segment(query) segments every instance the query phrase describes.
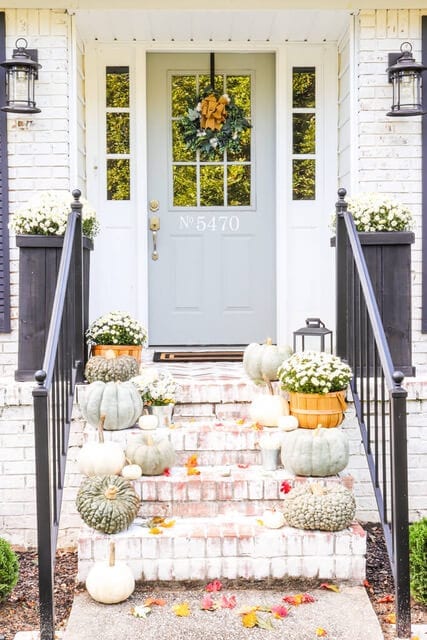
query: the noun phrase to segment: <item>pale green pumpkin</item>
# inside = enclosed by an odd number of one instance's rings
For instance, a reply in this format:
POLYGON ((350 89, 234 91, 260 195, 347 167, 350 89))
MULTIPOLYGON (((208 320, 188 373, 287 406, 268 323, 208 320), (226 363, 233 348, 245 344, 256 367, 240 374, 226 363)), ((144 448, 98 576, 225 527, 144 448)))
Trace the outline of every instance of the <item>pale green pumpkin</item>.
POLYGON ((142 412, 143 405, 139 392, 133 383, 129 382, 108 382, 96 381, 85 387, 80 390, 79 401, 80 408, 84 418, 92 425, 98 425, 102 416, 105 416, 104 426, 104 430, 118 430, 127 428, 135 424, 142 412))
POLYGON ((154 442, 152 437, 148 435, 141 435, 135 437, 128 445, 126 449, 126 457, 132 464, 136 464, 140 466, 143 475, 150 475, 148 476, 160 475, 174 464, 175 460, 175 451, 168 439, 164 438, 154 442))
POLYGON ((250 378, 257 382, 267 381, 274 381, 278 379, 277 372, 281 364, 291 355, 291 351, 289 347, 273 345, 271 339, 267 339, 265 344, 252 343, 247 346, 244 352, 243 361, 243 366, 245 371, 250 378))
POLYGON ((319 477, 335 475, 341 471, 347 466, 349 458, 349 449, 348 438, 341 428, 328 429, 320 426, 315 430, 299 428, 293 431, 284 433, 282 442, 281 459, 284 467, 296 475, 305 476, 315 476, 319 477))

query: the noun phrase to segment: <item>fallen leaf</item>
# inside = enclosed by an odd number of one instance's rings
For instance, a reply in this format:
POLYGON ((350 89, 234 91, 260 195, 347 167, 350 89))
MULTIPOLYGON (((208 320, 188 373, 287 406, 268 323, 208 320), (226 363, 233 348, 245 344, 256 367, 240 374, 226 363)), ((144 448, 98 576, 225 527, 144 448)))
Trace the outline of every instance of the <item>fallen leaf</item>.
POLYGON ((202 598, 202 600, 200 606, 201 609, 207 611, 212 611, 216 609, 217 608, 213 599, 211 595, 207 594, 202 598))
POLYGON ((166 468, 163 473, 163 475, 169 477, 171 474, 170 469, 168 468, 166 468))
POLYGON ((239 425, 243 425, 245 422, 246 418, 240 418, 236 420, 236 424, 239 425))
POLYGON ((262 628, 268 630, 273 630, 274 628, 270 617, 264 618, 257 616, 257 621, 256 623, 259 628, 262 628))
POLYGON ((149 525, 152 527, 163 523, 165 519, 163 516, 153 516, 150 520, 149 525))
POLYGON ((297 606, 304 603, 311 603, 315 602, 315 598, 309 594, 307 593, 301 593, 291 596, 287 596, 283 597, 283 601, 293 605, 297 606))
POLYGON ((377 603, 390 603, 394 602, 394 596, 390 594, 386 594, 386 595, 376 600, 377 603))
POLYGON ((251 426, 252 429, 258 431, 262 431, 264 426, 258 423, 253 423, 251 426))
POLYGON ((212 593, 221 591, 223 585, 222 584, 217 578, 210 583, 207 584, 205 588, 206 591, 212 593))
POLYGON ((154 535, 158 535, 163 533, 162 529, 161 529, 158 527, 152 527, 149 529, 149 533, 154 535))
POLYGON ((170 528, 174 526, 176 521, 175 520, 171 520, 167 522, 166 521, 161 523, 160 524, 159 526, 163 528, 170 528))
POLYGON ((200 475, 200 470, 194 467, 187 467, 187 475, 190 476, 196 475, 200 475))
POLYGON ((246 469, 250 467, 250 464, 249 463, 245 464, 244 463, 240 463, 236 466, 241 469, 246 469))
POLYGON ((186 617, 190 616, 191 612, 189 606, 187 602, 182 602, 184 603, 177 604, 172 606, 172 609, 176 616, 182 617, 186 617))
POLYGON ((411 636, 411 640, 420 640, 419 636, 411 636))
POLYGON ((372 589, 372 586, 370 582, 366 579, 363 582, 363 586, 366 588, 372 589))
POLYGON ((386 615, 384 619, 386 623, 391 624, 396 624, 396 614, 393 612, 387 615, 386 615))
POLYGON ((146 619, 149 614, 151 613, 151 609, 149 606, 143 605, 137 605, 133 607, 132 607, 130 611, 133 616, 139 618, 146 619))
POLYGON ((286 617, 288 614, 288 610, 282 605, 278 605, 271 607, 271 611, 276 618, 281 618, 279 619, 286 617))
POLYGON ((245 628, 252 628, 256 626, 257 624, 258 619, 256 613, 253 611, 249 611, 251 612, 245 613, 242 617, 242 623, 245 628))
POLYGON ((154 598, 150 597, 152 598, 147 598, 144 603, 144 604, 146 607, 150 607, 154 605, 160 606, 164 606, 166 604, 166 600, 159 598, 154 598))
POLYGON ((223 608, 234 609, 236 606, 236 596, 232 595, 228 597, 224 594, 220 600, 220 607, 223 608))
POLYGON ((326 630, 320 627, 319 626, 316 630, 316 636, 320 637, 324 637, 328 635, 327 634, 326 630))
POLYGON ((186 461, 184 465, 185 466, 189 468, 190 467, 197 467, 198 463, 198 459, 196 454, 192 454, 194 455, 189 456, 186 461))
POLYGON ((281 492, 285 494, 289 493, 292 489, 292 486, 290 482, 286 480, 284 480, 281 484, 280 488, 280 492, 281 492))
POLYGON ((320 586, 320 588, 332 591, 337 593, 340 591, 338 586, 334 584, 330 583, 321 583, 320 586))
POLYGON ((261 519, 257 519, 256 521, 259 526, 264 526, 264 521, 261 519))

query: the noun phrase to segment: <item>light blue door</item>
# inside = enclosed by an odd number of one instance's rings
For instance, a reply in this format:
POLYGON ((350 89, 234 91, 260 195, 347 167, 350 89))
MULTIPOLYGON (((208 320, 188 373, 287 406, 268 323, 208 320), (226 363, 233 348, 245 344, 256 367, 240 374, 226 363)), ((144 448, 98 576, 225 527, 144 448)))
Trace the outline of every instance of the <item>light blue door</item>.
POLYGON ((203 157, 203 153, 186 149, 177 125, 179 118, 187 112, 188 107, 196 107, 200 88, 209 83, 209 54, 171 54, 151 53, 147 60, 148 122, 148 180, 147 231, 149 235, 149 332, 151 345, 237 345, 276 336, 275 267, 275 96, 275 64, 273 54, 215 54, 215 90, 218 95, 227 92, 245 111, 253 127, 243 135, 243 152, 218 154, 213 158, 203 157), (160 228, 154 233, 148 228, 151 215, 159 216, 160 228))

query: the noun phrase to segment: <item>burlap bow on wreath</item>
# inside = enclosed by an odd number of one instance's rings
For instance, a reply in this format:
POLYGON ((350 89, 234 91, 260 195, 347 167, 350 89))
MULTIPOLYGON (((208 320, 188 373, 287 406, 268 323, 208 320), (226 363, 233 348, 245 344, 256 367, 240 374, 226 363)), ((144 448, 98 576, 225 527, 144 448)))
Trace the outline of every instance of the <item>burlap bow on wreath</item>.
POLYGON ((226 107, 230 101, 227 95, 222 95, 218 100, 214 94, 210 94, 201 101, 200 120, 200 128, 205 129, 220 130, 227 117, 226 107))

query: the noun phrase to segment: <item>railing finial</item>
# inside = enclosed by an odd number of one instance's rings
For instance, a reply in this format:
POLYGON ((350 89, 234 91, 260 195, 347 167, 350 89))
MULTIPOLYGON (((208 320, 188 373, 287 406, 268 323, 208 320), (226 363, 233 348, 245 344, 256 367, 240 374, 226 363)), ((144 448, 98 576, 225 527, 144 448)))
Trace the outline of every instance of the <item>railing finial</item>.
POLYGON ((392 375, 392 377, 397 386, 401 386, 405 376, 404 375, 401 371, 397 370, 395 370, 392 375))
POLYGON ((74 199, 71 203, 71 208, 72 210, 80 213, 83 207, 83 204, 80 202, 81 192, 79 189, 72 190, 72 194, 74 199))
POLYGON ((335 206, 337 215, 341 213, 344 213, 348 208, 348 204, 345 200, 345 195, 346 197, 347 192, 345 188, 339 188, 337 192, 338 194, 338 201, 337 201, 335 206))
POLYGON ((47 376, 47 372, 43 370, 37 370, 34 376, 39 386, 43 386, 45 382, 47 376))

